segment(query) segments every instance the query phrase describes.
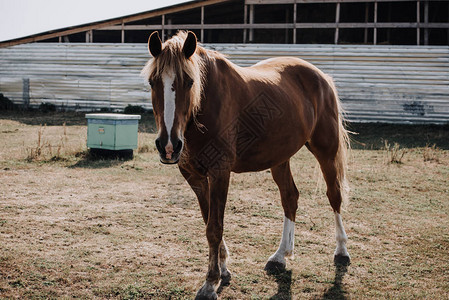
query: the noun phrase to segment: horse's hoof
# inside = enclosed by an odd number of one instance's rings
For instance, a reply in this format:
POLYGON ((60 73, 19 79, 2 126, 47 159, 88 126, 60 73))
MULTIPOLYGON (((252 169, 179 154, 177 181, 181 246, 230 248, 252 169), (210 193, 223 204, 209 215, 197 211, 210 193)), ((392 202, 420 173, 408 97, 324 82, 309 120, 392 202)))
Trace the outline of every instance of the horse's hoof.
POLYGON ((264 269, 267 273, 269 275, 276 275, 285 272, 286 268, 286 265, 282 263, 274 261, 268 261, 264 269))
POLYGON ((226 273, 222 273, 221 276, 221 281, 220 285, 223 286, 228 286, 230 284, 231 278, 231 272, 227 271, 226 273))
POLYGON ((218 297, 216 292, 215 291, 214 285, 209 282, 206 281, 199 291, 197 293, 195 300, 216 300, 218 297))
POLYGON ((334 256, 334 264, 337 265, 346 266, 350 265, 350 258, 349 256, 345 256, 340 254, 334 256))

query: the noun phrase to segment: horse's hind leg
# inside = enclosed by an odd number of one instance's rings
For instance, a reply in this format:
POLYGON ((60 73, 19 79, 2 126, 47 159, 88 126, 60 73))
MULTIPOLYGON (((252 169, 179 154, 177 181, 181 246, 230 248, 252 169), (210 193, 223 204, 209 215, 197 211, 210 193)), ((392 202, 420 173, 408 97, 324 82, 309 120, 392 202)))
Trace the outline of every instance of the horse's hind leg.
POLYGON ((346 146, 345 142, 340 140, 343 136, 337 137, 339 136, 338 132, 332 135, 327 135, 323 133, 318 136, 322 137, 326 136, 328 138, 314 138, 306 144, 307 148, 312 152, 319 162, 327 187, 327 196, 334 212, 336 225, 336 241, 337 245, 334 254, 334 261, 337 263, 348 264, 350 260, 350 257, 346 247, 347 236, 343 226, 340 210, 343 198, 345 195, 346 184, 344 176, 344 171, 345 163, 344 159, 345 152, 343 154, 339 151, 346 151, 346 148, 341 148, 346 146))
POLYGON ((297 206, 297 202, 299 197, 299 193, 293 180, 290 168, 289 161, 284 163, 271 169, 273 178, 279 188, 281 196, 281 200, 284 211, 284 222, 282 238, 278 249, 269 259, 264 269, 271 273, 276 273, 284 270, 286 265, 285 257, 293 256, 294 246, 294 229, 297 206))

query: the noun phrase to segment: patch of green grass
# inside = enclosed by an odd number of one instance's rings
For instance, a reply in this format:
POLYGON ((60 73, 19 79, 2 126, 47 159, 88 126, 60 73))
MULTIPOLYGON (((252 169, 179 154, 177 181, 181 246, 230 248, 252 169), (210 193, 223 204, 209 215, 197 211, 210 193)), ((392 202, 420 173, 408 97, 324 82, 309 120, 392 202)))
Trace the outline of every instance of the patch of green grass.
POLYGON ((12 287, 17 288, 21 288, 25 287, 25 284, 21 281, 23 280, 17 279, 19 280, 16 280, 9 282, 9 285, 12 287))

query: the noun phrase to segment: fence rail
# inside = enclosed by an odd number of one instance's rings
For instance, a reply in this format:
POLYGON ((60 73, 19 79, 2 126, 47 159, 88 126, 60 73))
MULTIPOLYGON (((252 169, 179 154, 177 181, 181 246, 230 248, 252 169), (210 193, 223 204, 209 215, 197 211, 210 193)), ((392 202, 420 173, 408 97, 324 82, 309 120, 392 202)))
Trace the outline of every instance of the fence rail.
MULTIPOLYGON (((397 46, 309 45, 237 44, 208 44, 204 47, 226 53, 231 61, 242 66, 248 66, 273 56, 294 56, 302 58, 314 64, 333 77, 335 81, 349 120, 361 122, 432 123, 449 123, 449 46, 397 46)), ((51 103, 71 109, 86 110, 106 108, 114 110, 123 109, 127 104, 138 105, 151 109, 151 103, 148 88, 139 74, 148 57, 147 47, 143 44, 69 44, 35 43, 0 49, 0 92, 17 104, 25 104, 36 106, 44 102, 51 103)))

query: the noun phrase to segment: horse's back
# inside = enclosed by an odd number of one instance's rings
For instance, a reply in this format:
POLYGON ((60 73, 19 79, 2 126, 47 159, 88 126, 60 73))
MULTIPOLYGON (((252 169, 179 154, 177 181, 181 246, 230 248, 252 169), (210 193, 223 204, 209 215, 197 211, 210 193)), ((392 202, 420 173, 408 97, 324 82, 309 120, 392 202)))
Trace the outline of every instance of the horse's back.
POLYGON ((243 68, 249 89, 252 90, 251 96, 241 100, 243 104, 239 119, 245 125, 249 124, 250 128, 244 132, 255 132, 258 138, 253 141, 252 147, 246 148, 242 151, 236 150, 241 156, 234 170, 238 172, 251 170, 250 166, 257 166, 263 169, 280 163, 286 160, 299 150, 311 136, 321 114, 333 105, 335 98, 328 77, 315 66, 301 59, 293 57, 281 57, 264 60, 251 67, 243 68), (260 155, 260 149, 265 149, 263 159, 258 159, 260 155))
POLYGON ((286 93, 290 95, 294 93, 305 96, 307 98, 315 98, 314 95, 323 93, 323 89, 328 91, 333 95, 332 79, 317 67, 310 63, 302 59, 295 57, 277 57, 264 60, 250 67, 247 67, 247 72, 254 76, 253 79, 269 82, 274 82, 277 86, 277 88, 283 89, 286 93))
POLYGON ((273 58, 265 59, 247 68, 250 69, 257 70, 263 72, 267 72, 272 70, 276 70, 279 72, 283 72, 290 69, 304 70, 308 70, 316 72, 322 73, 317 67, 310 63, 300 58, 296 57, 275 57, 273 58))
MULTIPOLYGON (((332 78, 314 65, 302 59, 295 57, 277 57, 264 60, 248 68, 250 70, 260 73, 262 77, 276 77, 277 89, 288 98, 293 100, 300 109, 301 113, 307 112, 307 106, 312 105, 315 110, 320 110, 325 107, 329 109, 337 110, 336 91, 332 78)), ((315 111, 315 115, 320 114, 319 111, 315 111)))
POLYGON ((302 59, 295 57, 277 57, 264 60, 246 69, 252 78, 252 84, 255 88, 256 95, 262 91, 276 99, 276 103, 285 102, 285 107, 299 112, 297 118, 311 122, 317 121, 311 119, 311 112, 316 118, 322 108, 336 108, 336 96, 334 86, 331 77, 312 64, 302 59))

